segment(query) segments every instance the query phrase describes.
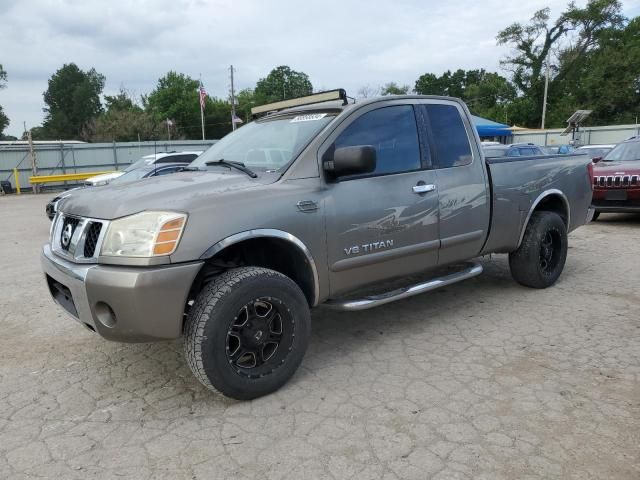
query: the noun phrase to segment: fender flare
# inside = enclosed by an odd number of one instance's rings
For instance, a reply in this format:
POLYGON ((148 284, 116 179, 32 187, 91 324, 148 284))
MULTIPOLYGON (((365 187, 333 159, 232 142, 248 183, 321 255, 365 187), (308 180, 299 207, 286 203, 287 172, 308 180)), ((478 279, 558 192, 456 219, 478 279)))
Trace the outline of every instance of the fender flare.
POLYGON ((565 194, 561 191, 557 189, 549 189, 544 191, 535 199, 530 208, 525 221, 522 227, 519 238, 518 243, 516 248, 519 248, 523 240, 526 229, 529 223, 531 217, 536 208, 543 199, 549 196, 553 195, 557 195, 562 199, 564 206, 566 210, 567 218, 567 230, 569 230, 571 223, 571 216, 570 205, 568 199, 565 194))
POLYGON ((316 306, 319 299, 319 281, 317 267, 310 250, 299 238, 287 232, 275 229, 253 229, 231 235, 221 240, 210 247, 200 256, 200 260, 207 260, 226 248, 232 245, 249 239, 260 238, 275 238, 288 242, 297 248, 305 257, 311 269, 313 278, 313 299, 312 306, 316 306))

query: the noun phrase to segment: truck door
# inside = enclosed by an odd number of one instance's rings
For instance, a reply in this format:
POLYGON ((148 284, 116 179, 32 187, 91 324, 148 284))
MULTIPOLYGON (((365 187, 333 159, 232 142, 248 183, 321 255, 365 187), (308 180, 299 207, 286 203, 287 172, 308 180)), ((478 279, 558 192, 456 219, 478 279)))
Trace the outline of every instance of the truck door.
POLYGON ((415 106, 409 101, 388 101, 360 109, 350 117, 328 138, 320 152, 321 157, 327 149, 370 144, 376 148, 377 164, 375 171, 371 174, 346 176, 327 182, 326 219, 330 289, 332 297, 380 280, 415 273, 437 265, 439 244, 438 223, 438 193, 435 184, 435 173, 430 168, 428 149, 421 147, 422 143, 417 127, 415 106))
POLYGON ((439 229, 441 243, 439 261, 441 265, 471 258, 479 254, 488 233, 490 218, 490 193, 487 176, 479 150, 476 133, 461 105, 451 102, 434 100, 420 106, 427 119, 427 133, 431 150, 439 196, 439 212, 440 216, 439 229))

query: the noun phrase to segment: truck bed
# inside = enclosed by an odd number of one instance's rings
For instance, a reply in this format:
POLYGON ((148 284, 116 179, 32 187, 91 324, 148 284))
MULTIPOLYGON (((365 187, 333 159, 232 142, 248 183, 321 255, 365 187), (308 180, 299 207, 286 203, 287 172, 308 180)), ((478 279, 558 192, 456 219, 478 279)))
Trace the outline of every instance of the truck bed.
POLYGON ((491 192, 492 203, 490 229, 482 253, 505 253, 514 250, 520 243, 526 223, 534 207, 544 196, 551 195, 565 202, 568 206, 567 230, 571 231, 585 223, 592 196, 591 183, 588 173, 587 166, 591 161, 587 155, 545 155, 522 157, 498 157, 485 159, 491 192))

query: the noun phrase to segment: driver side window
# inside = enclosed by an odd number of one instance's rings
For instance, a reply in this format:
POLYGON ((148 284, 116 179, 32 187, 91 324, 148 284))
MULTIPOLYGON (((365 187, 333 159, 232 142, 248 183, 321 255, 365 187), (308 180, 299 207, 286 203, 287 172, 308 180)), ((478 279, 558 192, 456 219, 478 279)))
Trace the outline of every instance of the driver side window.
POLYGON ((400 105, 380 108, 366 113, 359 117, 342 132, 335 141, 335 148, 366 145, 370 145, 376 148, 376 170, 366 176, 371 176, 406 172, 421 169, 421 163, 420 150, 416 122, 413 107, 409 105, 400 105))

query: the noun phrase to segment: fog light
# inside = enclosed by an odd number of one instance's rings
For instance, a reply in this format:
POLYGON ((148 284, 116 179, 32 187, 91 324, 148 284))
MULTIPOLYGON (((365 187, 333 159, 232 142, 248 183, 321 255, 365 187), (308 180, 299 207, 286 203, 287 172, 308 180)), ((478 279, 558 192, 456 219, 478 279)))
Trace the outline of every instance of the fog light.
POLYGON ((105 326, 109 328, 113 328, 116 323, 116 316, 111 307, 107 304, 103 302, 97 302, 95 308, 95 314, 98 320, 105 326))

